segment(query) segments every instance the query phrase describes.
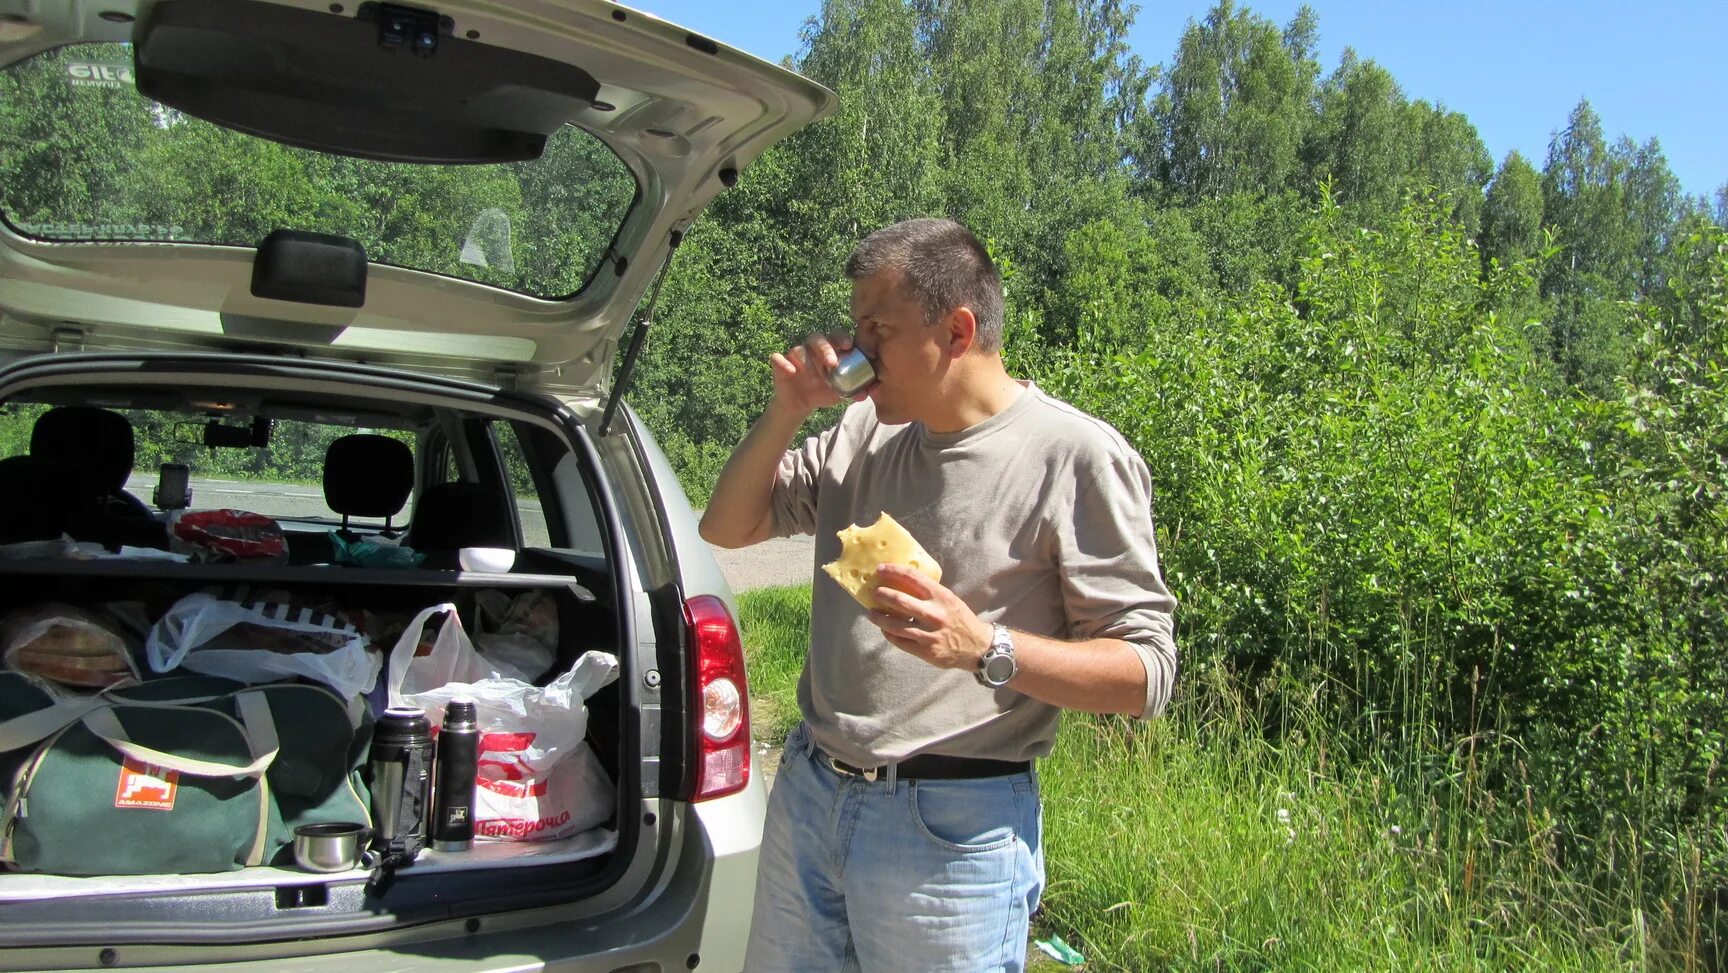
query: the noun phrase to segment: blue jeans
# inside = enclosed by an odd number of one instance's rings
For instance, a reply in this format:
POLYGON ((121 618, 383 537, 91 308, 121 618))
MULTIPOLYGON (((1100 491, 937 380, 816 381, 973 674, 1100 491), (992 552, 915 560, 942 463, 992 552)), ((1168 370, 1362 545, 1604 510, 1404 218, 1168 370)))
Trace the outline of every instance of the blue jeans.
POLYGON ((747 973, 849 971, 967 971, 1017 973, 1024 968, 1029 921, 1044 886, 1040 802, 1034 773, 974 780, 899 780, 884 776, 873 782, 832 769, 802 723, 788 738, 770 798, 760 858, 754 917, 745 964, 747 973))

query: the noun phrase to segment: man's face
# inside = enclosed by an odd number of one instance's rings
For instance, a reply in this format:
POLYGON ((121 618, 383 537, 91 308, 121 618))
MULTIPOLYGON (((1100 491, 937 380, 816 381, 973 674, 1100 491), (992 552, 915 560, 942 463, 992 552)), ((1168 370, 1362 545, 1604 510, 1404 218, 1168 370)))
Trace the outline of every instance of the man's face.
POLYGON ((927 417, 930 404, 941 397, 940 383, 948 362, 948 329, 939 322, 926 323, 922 304, 911 295, 899 272, 890 271, 853 281, 852 308, 857 345, 874 361, 877 380, 868 393, 875 404, 880 421, 892 425, 927 417))

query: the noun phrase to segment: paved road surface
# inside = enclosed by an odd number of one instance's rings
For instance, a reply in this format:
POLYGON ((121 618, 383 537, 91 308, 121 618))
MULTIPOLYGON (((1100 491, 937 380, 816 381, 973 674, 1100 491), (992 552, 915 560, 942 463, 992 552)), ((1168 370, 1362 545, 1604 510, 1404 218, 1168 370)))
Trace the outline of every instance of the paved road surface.
POLYGON ((713 549, 723 573, 734 591, 739 593, 756 588, 807 583, 812 579, 814 538, 807 535, 771 540, 739 550, 713 549))

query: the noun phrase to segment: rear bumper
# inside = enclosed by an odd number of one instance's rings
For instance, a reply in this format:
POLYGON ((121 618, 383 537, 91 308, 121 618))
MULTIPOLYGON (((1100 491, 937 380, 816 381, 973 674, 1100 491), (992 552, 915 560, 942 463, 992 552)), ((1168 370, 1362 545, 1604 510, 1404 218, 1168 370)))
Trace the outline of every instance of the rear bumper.
POLYGON ((389 970, 401 973, 502 973, 553 971, 564 973, 641 973, 694 969, 731 973, 741 970, 753 907, 755 876, 766 806, 766 789, 758 773, 743 792, 679 809, 660 838, 675 859, 653 889, 630 904, 596 915, 580 915, 574 908, 556 907, 425 926, 393 934, 389 945, 333 942, 304 942, 212 947, 161 945, 7 949, 0 958, 0 970, 109 970, 141 967, 203 973, 275 971, 279 973, 347 973, 354 970, 389 970))

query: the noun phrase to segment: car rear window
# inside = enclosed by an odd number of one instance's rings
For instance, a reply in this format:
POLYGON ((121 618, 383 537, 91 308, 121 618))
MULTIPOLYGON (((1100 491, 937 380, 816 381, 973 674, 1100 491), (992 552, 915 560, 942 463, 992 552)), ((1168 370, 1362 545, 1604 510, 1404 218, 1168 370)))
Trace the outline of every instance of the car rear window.
POLYGON ((287 228, 343 235, 360 241, 372 260, 476 281, 544 297, 565 297, 580 291, 600 263, 638 193, 634 175, 602 141, 569 125, 549 139, 544 154, 535 161, 492 165, 413 165, 346 158, 282 145, 192 118, 140 96, 133 83, 131 47, 123 44, 84 44, 44 53, 0 72, 0 213, 17 232, 46 241, 170 241, 253 247, 274 229, 287 228))

